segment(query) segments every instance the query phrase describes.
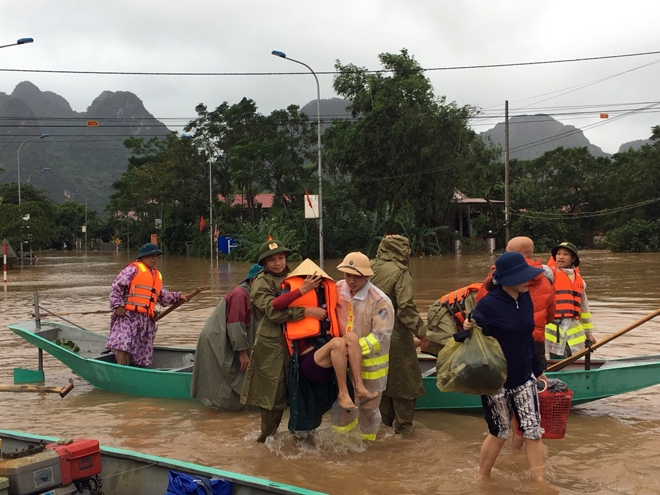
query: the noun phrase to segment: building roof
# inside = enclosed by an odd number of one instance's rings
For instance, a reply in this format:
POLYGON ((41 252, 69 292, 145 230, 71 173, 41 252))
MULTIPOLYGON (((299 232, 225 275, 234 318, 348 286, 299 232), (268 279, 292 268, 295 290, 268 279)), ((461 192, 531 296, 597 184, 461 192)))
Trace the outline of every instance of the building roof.
MULTIPOLYGON (((486 199, 482 198, 469 198, 459 191, 455 191, 454 196, 454 201, 459 204, 485 204, 489 202, 486 199)), ((504 201, 500 200, 490 200, 490 203, 504 203, 504 201)))
MULTIPOLYGON (((261 207, 265 209, 271 208, 273 206, 274 198, 274 194, 257 194, 254 198, 255 203, 261 204, 261 207)), ((247 203, 246 196, 243 194, 235 194, 230 206, 238 206, 243 205, 244 207, 247 203)), ((226 198, 222 195, 218 194, 218 200, 222 202, 226 202, 226 198)))

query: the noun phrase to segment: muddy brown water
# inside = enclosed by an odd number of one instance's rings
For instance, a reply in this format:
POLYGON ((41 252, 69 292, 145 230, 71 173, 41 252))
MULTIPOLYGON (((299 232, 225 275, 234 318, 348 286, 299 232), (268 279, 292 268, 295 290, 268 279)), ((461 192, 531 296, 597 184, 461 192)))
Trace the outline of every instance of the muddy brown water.
MULTIPOLYGON (((76 378, 74 391, 62 400, 57 394, 0 393, 0 428, 53 436, 97 438, 106 445, 213 466, 333 494, 483 494, 540 493, 530 481, 524 456, 505 446, 495 466, 491 483, 475 480, 480 446, 487 429, 481 415, 419 410, 415 415, 416 433, 410 438, 395 436, 389 428, 381 427, 377 442, 367 445, 358 441, 338 442, 324 421, 312 445, 297 445, 286 430, 286 417, 276 438, 264 446, 255 442, 260 422, 256 412, 221 413, 191 401, 141 398, 101 391, 76 378)), ((660 494, 660 386, 572 408, 566 439, 544 441, 548 484, 541 492, 568 494, 660 494)), ((126 254, 41 253, 37 264, 9 270, 7 286, 0 290, 0 383, 12 383, 12 368, 37 368, 37 350, 9 331, 5 326, 31 318, 33 291, 39 290, 42 306, 96 332, 108 334, 109 314, 83 315, 78 313, 107 310, 109 286, 120 269, 130 260, 126 254)), ((581 269, 585 279, 597 337, 607 336, 660 307, 660 254, 618 254, 596 251, 581 253, 581 269)), ((160 266, 167 289, 189 291, 204 284, 212 287, 161 321, 157 338, 157 344, 194 347, 204 322, 221 297, 245 276, 249 263, 215 263, 193 258, 166 256, 160 266)), ((495 257, 463 255, 413 259, 411 265, 417 305, 423 314, 442 293, 482 279, 495 257)), ((599 357, 612 357, 660 354, 660 320, 650 322, 596 351, 599 357)), ((74 375, 54 358, 45 355, 46 385, 61 386, 74 375)), ((326 271, 338 278, 337 261, 326 260, 326 271)))

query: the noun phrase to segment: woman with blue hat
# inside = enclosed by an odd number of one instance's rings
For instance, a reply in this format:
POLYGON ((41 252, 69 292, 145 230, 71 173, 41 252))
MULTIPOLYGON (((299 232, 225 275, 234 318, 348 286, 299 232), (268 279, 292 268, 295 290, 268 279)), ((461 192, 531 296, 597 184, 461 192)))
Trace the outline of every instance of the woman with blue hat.
POLYGON ((110 332, 106 347, 114 352, 117 364, 151 367, 153 358, 153 344, 156 332, 156 303, 166 307, 179 301, 188 301, 188 296, 181 293, 168 291, 163 286, 161 273, 156 269, 159 258, 163 253, 156 244, 149 243, 142 245, 136 260, 125 267, 112 284, 110 295, 110 306, 112 311, 110 332))
POLYGON ((225 411, 246 409, 240 402, 240 397, 256 331, 256 325, 252 315, 250 303, 250 289, 254 280, 264 269, 261 265, 255 264, 250 267, 244 280, 222 299, 206 322, 200 334, 196 349, 191 388, 191 396, 208 406, 225 411))
MULTIPOLYGON (((493 395, 485 395, 481 398, 489 433, 481 446, 479 472, 482 477, 488 478, 501 448, 509 434, 511 408, 526 440, 526 454, 533 480, 545 480, 544 455, 541 437, 543 433, 541 426, 536 382, 538 378, 544 378, 534 348, 533 334, 534 326, 533 303, 528 291, 529 281, 541 273, 543 269, 530 266, 519 252, 506 252, 496 259, 493 277, 494 288, 478 302, 470 317, 483 329, 483 334, 492 336, 498 341, 507 360, 507 378, 500 393, 493 395)), ((467 330, 472 330, 472 322, 466 321, 463 326, 467 330)))

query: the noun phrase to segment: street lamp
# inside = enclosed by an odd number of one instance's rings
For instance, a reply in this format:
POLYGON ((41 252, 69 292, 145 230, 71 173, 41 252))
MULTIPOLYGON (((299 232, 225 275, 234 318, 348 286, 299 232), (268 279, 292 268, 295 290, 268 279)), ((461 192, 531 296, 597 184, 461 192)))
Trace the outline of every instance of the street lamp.
POLYGON ((32 176, 37 173, 46 172, 47 172, 51 169, 48 167, 46 167, 42 169, 44 170, 38 170, 34 172, 31 173, 28 178, 27 182, 29 185, 32 176))
POLYGON ((311 72, 315 79, 317 88, 317 137, 318 141, 317 145, 318 165, 318 191, 319 239, 319 265, 323 270, 324 264, 323 235, 323 221, 322 198, 322 171, 321 148, 321 127, 320 104, 320 88, 319 81, 316 74, 312 68, 303 62, 287 57, 284 52, 274 50, 270 53, 273 55, 304 66, 311 72))
POLYGON ((28 139, 20 144, 17 153, 17 161, 18 183, 18 203, 20 207, 21 201, 21 191, 20 168, 20 151, 23 145, 31 141, 45 138, 49 137, 49 134, 41 134, 40 136, 28 139))
POLYGON ((1 45, 0 48, 10 47, 13 46, 26 44, 34 42, 33 38, 20 38, 22 39, 18 39, 16 43, 9 44, 5 45, 1 45))
MULTIPOLYGON (((21 217, 21 228, 22 226, 22 219, 23 217, 20 211, 21 199, 21 191, 20 168, 20 151, 23 145, 28 142, 34 140, 41 139, 49 137, 49 134, 41 134, 40 136, 28 139, 20 144, 17 153, 17 162, 18 184, 18 196, 19 214, 21 217)), ((20 247, 21 265, 23 262, 23 241, 21 237, 20 243, 20 247)))
MULTIPOLYGON (((213 203, 212 186, 212 166, 210 145, 207 150, 208 154, 209 168, 209 222, 210 244, 210 252, 211 266, 213 263, 213 253, 214 249, 213 230, 213 220, 212 207, 213 203)), ((183 139, 192 140, 193 136, 186 134, 182 134, 181 136, 183 139)))

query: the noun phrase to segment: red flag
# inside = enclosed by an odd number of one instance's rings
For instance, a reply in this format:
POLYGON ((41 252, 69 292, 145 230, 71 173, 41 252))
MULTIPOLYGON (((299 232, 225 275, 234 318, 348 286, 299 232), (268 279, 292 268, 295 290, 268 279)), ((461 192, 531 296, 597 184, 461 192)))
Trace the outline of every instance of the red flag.
POLYGON ((205 223, 204 216, 200 217, 200 224, 199 228, 200 232, 204 230, 206 224, 205 223))
POLYGON ((313 207, 311 199, 306 189, 305 190, 305 195, 310 208, 313 209, 313 207))

